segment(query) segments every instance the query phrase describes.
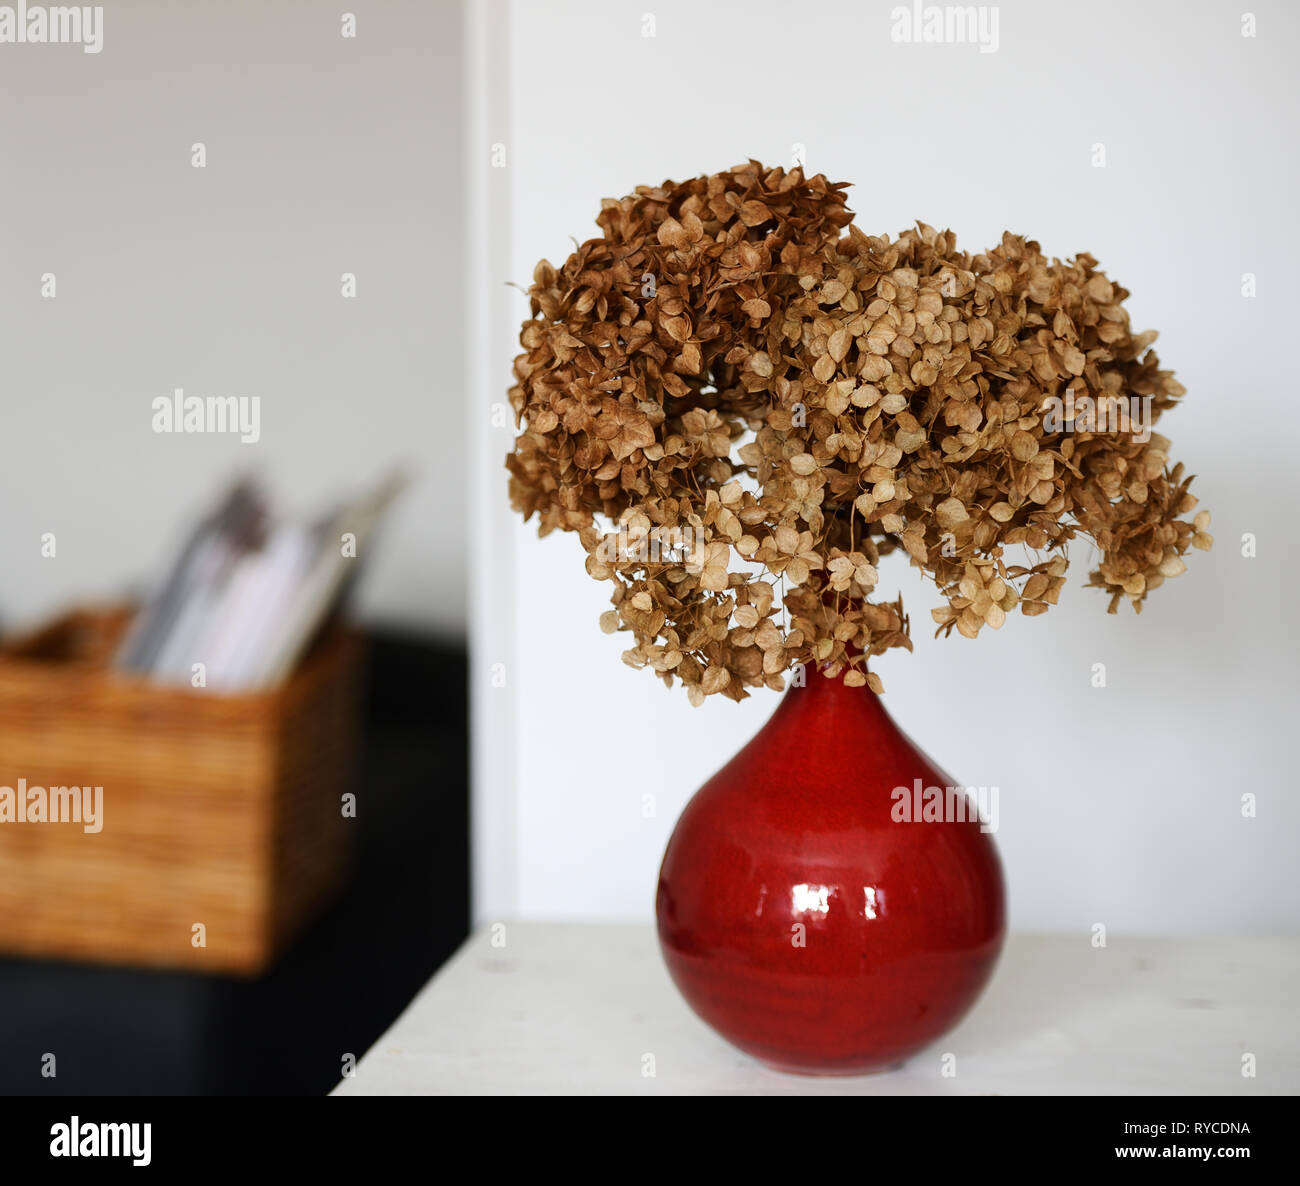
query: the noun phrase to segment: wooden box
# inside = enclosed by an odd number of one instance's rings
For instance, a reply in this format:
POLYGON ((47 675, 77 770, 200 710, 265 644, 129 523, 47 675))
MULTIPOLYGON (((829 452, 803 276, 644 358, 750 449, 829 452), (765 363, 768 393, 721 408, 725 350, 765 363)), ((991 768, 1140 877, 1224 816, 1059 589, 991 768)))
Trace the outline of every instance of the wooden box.
POLYGON ((338 626, 328 627, 288 682, 272 692, 236 696, 157 684, 113 670, 108 662, 131 618, 128 610, 75 612, 29 637, 0 648, 0 952, 246 975, 259 974, 346 877, 355 817, 344 812, 343 796, 356 790, 352 780, 359 724, 359 646, 356 637, 338 626), (102 787, 97 821, 70 820, 76 799, 94 815, 95 787, 102 787), (30 819, 41 807, 35 789, 45 789, 46 822, 30 819), (28 818, 19 823, 14 812, 22 797, 28 818))

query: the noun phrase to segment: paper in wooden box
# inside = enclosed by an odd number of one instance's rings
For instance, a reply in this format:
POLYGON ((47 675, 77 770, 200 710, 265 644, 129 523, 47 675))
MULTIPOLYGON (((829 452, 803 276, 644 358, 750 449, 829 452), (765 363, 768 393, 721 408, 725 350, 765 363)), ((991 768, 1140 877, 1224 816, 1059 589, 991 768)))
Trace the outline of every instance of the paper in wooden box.
POLYGON ((74 612, 22 641, 0 648, 0 790, 12 810, 20 786, 50 788, 102 787, 100 818, 89 832, 83 822, 0 822, 0 953, 252 975, 260 973, 346 878, 354 820, 343 813, 343 797, 352 786, 358 733, 360 648, 356 636, 336 624, 328 627, 284 686, 263 694, 233 695, 157 684, 112 670, 108 660, 130 621, 130 610, 74 612))

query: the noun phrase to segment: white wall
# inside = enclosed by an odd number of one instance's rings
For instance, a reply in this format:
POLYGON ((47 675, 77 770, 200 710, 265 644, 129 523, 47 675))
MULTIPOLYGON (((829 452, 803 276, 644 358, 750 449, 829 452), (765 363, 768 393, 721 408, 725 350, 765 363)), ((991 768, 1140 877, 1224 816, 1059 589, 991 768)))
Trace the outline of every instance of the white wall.
MULTIPOLYGON (((1295 855, 1300 806, 1292 787, 1297 626, 1285 589, 1295 587, 1295 484, 1288 478, 1300 421, 1292 356, 1300 253, 1294 233, 1297 10, 1276 0, 1252 2, 1260 36, 1242 39, 1239 4, 1013 2, 1000 4, 1000 49, 891 43, 890 3, 650 0, 515 1, 509 5, 508 46, 489 85, 507 88, 510 205, 497 278, 527 284, 537 257, 558 261, 594 228, 600 197, 757 158, 787 164, 796 141, 806 145, 809 168, 856 184, 849 197, 864 230, 897 232, 916 218, 953 228, 968 249, 994 245, 1004 227, 1037 238, 1052 255, 1089 250, 1128 288, 1135 325, 1161 329, 1160 355, 1190 390, 1184 405, 1161 424, 1214 518, 1215 550, 1191 555, 1188 573, 1156 592, 1142 616, 1106 616, 1103 595, 1084 588, 1090 548, 1080 544, 1061 605, 1041 619, 1013 618, 999 634, 934 641, 926 624, 936 598, 897 557, 889 566, 912 611, 916 650, 880 660, 890 713, 957 779, 1001 787, 1001 833, 1013 927, 1189 932, 1294 930, 1300 921, 1295 855), (1258 819, 1241 819, 1240 794, 1258 795, 1258 819), (1241 273, 1258 273, 1259 297, 1240 296, 1241 273), (1244 560, 1238 540, 1255 532, 1260 555, 1244 560), (1093 663, 1107 664, 1108 687, 1090 686, 1093 663), (1094 142, 1105 142, 1108 167, 1091 167, 1094 142), (641 37, 645 11, 654 10, 657 36, 641 37)), ((661 850, 688 795, 754 733, 776 704, 773 694, 690 709, 685 695, 619 663, 625 636, 604 636, 596 626, 610 587, 586 577, 574 538, 537 538, 506 515, 501 496, 483 508, 476 546, 497 552, 508 539, 517 580, 476 589, 500 629, 476 652, 479 745, 492 748, 497 771, 477 792, 495 815, 481 846, 495 862, 479 893, 479 915, 650 917, 661 850), (489 688, 490 664, 506 664, 507 687, 489 688), (642 818, 643 795, 657 796, 657 816, 642 818)), ((481 435, 474 462, 502 492, 509 431, 481 435)), ((502 400, 509 378, 509 347, 477 361, 482 388, 502 400)), ((507 314, 515 333, 527 302, 516 293, 507 314)))
POLYGON ((150 0, 114 0, 105 6, 102 53, 61 45, 0 45, 0 606, 5 625, 26 625, 64 602, 117 595, 156 575, 169 549, 226 476, 245 466, 263 473, 288 505, 313 512, 400 460, 409 462, 418 480, 395 508, 360 590, 363 615, 450 635, 465 629, 465 297, 461 13, 457 0, 373 0, 351 6, 300 0, 157 3, 150 0), (151 401, 177 387, 201 396, 251 395, 261 398, 261 443, 152 433, 151 401), (357 38, 343 39, 339 17, 350 6, 357 12, 357 38), (340 298, 340 274, 358 276, 358 299, 340 298), (41 300, 40 277, 56 273, 57 299, 41 300), (56 533, 57 559, 41 559, 40 536, 56 533), (191 168, 191 144, 206 143, 207 169, 191 168))

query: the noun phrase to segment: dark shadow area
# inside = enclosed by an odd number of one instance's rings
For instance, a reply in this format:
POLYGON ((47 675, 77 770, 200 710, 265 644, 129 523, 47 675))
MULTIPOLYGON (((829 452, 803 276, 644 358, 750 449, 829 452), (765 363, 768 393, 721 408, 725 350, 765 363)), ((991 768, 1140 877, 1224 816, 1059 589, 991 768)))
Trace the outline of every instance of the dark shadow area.
POLYGON ((467 668, 464 649, 382 634, 370 638, 365 718, 359 770, 356 861, 348 887, 285 952, 268 974, 256 981, 0 958, 0 1093, 11 1095, 148 1094, 324 1094, 341 1079, 344 1055, 360 1057, 467 935, 469 926, 467 668), (41 1075, 45 1055, 55 1055, 55 1077, 41 1075))

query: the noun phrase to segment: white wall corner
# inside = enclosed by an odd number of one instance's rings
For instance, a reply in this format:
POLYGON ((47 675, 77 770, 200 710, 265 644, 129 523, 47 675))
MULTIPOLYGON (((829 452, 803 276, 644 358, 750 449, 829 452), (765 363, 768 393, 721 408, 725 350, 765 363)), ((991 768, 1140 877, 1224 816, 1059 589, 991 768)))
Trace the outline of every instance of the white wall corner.
POLYGON ((508 142, 509 102, 508 65, 508 0, 464 0, 466 81, 465 177, 468 190, 469 235, 466 283, 469 332, 465 338, 470 458, 470 495, 467 508, 470 567, 471 859, 471 916, 475 926, 518 914, 518 902, 514 655, 515 591, 512 534, 515 524, 508 502, 504 459, 513 437, 493 415, 493 404, 505 404, 514 334, 507 288, 510 216, 509 171, 493 165, 493 146, 508 142))

